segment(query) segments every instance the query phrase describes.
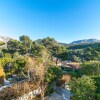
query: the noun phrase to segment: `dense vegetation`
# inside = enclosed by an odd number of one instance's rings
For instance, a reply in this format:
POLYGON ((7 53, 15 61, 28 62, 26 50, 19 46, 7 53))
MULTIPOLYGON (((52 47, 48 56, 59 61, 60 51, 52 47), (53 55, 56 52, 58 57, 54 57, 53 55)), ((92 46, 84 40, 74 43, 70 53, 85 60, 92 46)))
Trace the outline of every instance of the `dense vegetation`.
POLYGON ((100 58, 100 43, 95 43, 93 44, 88 45, 90 44, 87 45, 81 45, 83 44, 80 45, 72 46, 73 49, 72 50, 70 46, 69 48, 70 48, 68 51, 68 60, 79 62, 88 61, 94 60, 98 60, 99 62, 100 58), (79 48, 82 47, 81 49, 79 48), (83 47, 85 46, 85 48, 83 47))
MULTIPOLYGON (((58 42, 53 38, 48 37, 37 41, 33 41, 27 36, 24 35, 19 37, 19 40, 15 40, 11 39, 7 42, 7 48, 5 49, 6 48, 0 50, 0 75, 6 78, 10 78, 14 75, 16 75, 21 78, 27 79, 28 83, 27 84, 29 87, 30 81, 39 86, 43 87, 43 91, 42 96, 43 98, 44 94, 48 95, 52 93, 54 90, 55 83, 64 75, 62 74, 66 74, 66 72, 72 76, 72 80, 70 83, 69 82, 71 91, 73 94, 73 100, 90 100, 94 99, 95 100, 99 100, 100 96, 100 61, 100 43, 87 44, 69 45, 70 46, 58 42), (76 62, 80 63, 80 69, 66 68, 65 72, 63 72, 61 68, 58 66, 57 65, 57 60, 60 59, 60 61, 67 61, 76 62), (56 60, 53 59, 56 58, 56 60)), ((22 95, 24 92, 21 91, 22 95)), ((10 93, 8 97, 11 95, 10 93)))
POLYGON ((6 44, 4 42, 0 42, 0 46, 6 44))

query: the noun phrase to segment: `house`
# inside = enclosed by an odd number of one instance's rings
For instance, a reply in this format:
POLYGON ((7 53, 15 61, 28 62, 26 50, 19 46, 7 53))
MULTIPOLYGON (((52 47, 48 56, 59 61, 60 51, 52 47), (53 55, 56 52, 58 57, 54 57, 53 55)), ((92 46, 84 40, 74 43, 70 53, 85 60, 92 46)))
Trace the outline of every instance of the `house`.
POLYGON ((80 69, 80 63, 74 62, 70 62, 72 63, 67 63, 67 66, 71 67, 69 68, 80 69))

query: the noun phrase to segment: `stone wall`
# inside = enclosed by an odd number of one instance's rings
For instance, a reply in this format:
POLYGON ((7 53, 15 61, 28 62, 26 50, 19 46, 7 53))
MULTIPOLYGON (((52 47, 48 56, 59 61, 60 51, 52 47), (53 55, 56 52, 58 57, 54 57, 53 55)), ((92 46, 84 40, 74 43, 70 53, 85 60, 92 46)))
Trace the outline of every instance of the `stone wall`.
POLYGON ((35 90, 30 92, 27 94, 23 95, 23 96, 16 99, 12 99, 15 100, 31 100, 38 95, 41 94, 42 91, 40 87, 39 88, 35 90))

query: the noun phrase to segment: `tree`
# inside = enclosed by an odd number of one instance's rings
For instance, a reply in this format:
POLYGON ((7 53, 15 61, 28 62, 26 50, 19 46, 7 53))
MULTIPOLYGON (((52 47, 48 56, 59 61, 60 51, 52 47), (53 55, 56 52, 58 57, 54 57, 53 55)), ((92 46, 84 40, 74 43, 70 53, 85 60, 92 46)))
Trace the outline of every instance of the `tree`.
POLYGON ((54 67, 49 67, 46 75, 45 81, 47 81, 49 83, 55 81, 62 76, 62 72, 61 68, 57 66, 52 66, 54 67))
POLYGON ((81 71, 84 73, 82 74, 89 75, 100 75, 100 62, 98 61, 87 61, 89 62, 84 62, 81 66, 81 71))
POLYGON ((33 45, 32 46, 31 53, 34 57, 39 58, 41 58, 43 61, 43 63, 47 61, 48 61, 50 54, 50 53, 43 45, 35 44, 33 45))
POLYGON ((4 56, 6 58, 11 58, 11 54, 9 53, 5 53, 4 56))
POLYGON ((55 39, 53 38, 48 37, 43 39, 41 44, 45 46, 48 50, 49 51, 52 53, 54 52, 54 49, 53 48, 58 45, 59 45, 55 39))
POLYGON ((96 90, 96 98, 95 96, 96 100, 100 100, 100 76, 93 76, 90 78, 94 79, 96 87, 97 87, 96 90))
POLYGON ((21 43, 29 47, 30 47, 31 41, 32 43, 31 39, 27 36, 23 35, 24 36, 20 36, 20 38, 19 38, 21 43))
POLYGON ((83 77, 76 79, 75 79, 72 81, 71 82, 69 85, 71 90, 72 95, 73 93, 72 99, 75 100, 93 100, 93 99, 95 95, 96 88, 94 80, 93 80, 87 76, 83 76, 83 77))
POLYGON ((15 59, 19 57, 20 56, 19 52, 15 52, 13 55, 13 59, 15 59))
POLYGON ((20 51, 21 53, 25 53, 25 54, 30 52, 31 47, 32 43, 32 40, 27 36, 23 35, 22 37, 21 35, 19 39, 21 44, 20 47, 21 50, 20 51))
POLYGON ((20 42, 16 40, 10 40, 7 42, 7 46, 8 50, 15 52, 19 50, 20 42))
POLYGON ((65 46, 57 45, 52 48, 54 50, 52 52, 54 56, 55 56, 63 60, 66 60, 67 58, 67 50, 65 46))
POLYGON ((73 58, 74 62, 80 62, 80 58, 74 55, 73 58))
POLYGON ((53 91, 54 93, 54 89, 55 85, 54 83, 56 83, 58 79, 60 79, 62 77, 62 73, 63 74, 61 69, 59 68, 61 67, 55 66, 50 67, 52 66, 48 67, 47 72, 45 75, 45 83, 46 81, 48 85, 47 86, 46 95, 48 95, 52 93, 53 91))
POLYGON ((19 76, 23 70, 24 70, 26 62, 27 62, 26 58, 22 56, 18 56, 20 57, 15 58, 13 62, 14 66, 15 74, 16 72, 19 76))
POLYGON ((42 44, 49 49, 50 49, 54 46, 59 44, 57 42, 54 38, 46 37, 48 38, 44 38, 42 41, 42 44))

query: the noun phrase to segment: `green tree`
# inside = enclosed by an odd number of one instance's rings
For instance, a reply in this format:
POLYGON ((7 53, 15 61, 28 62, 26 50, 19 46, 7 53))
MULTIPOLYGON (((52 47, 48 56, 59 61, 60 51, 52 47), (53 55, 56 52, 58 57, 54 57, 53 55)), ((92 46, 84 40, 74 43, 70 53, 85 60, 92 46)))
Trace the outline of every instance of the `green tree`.
POLYGON ((53 82, 54 81, 55 81, 61 77, 63 72, 62 72, 61 68, 57 66, 52 66, 54 67, 49 67, 46 75, 45 81, 47 81, 49 83, 53 82))
POLYGON ((75 62, 80 62, 80 58, 75 55, 74 54, 73 59, 75 62))
POLYGON ((6 58, 11 58, 11 54, 9 53, 5 53, 4 56, 6 58))
POLYGON ((22 37, 21 35, 19 39, 21 44, 20 47, 20 52, 25 54, 30 52, 32 43, 32 40, 27 36, 23 35, 22 37))
POLYGON ((30 47, 31 41, 32 43, 31 39, 27 36, 23 35, 24 36, 20 36, 20 38, 19 38, 21 43, 29 47, 30 47))
POLYGON ((16 40, 10 40, 7 42, 7 46, 8 50, 12 52, 12 51, 15 52, 19 50, 20 42, 16 40))
POLYGON ((31 54, 35 56, 34 57, 42 58, 44 60, 42 61, 47 61, 49 57, 49 53, 50 54, 48 50, 42 45, 37 44, 33 44, 35 45, 32 45, 31 54))
POLYGON ((96 97, 95 95, 96 100, 100 100, 100 76, 93 76, 90 78, 94 79, 96 87, 97 87, 96 90, 96 97))
POLYGON ((47 73, 45 75, 45 83, 46 81, 48 85, 47 86, 46 95, 48 95, 52 93, 53 91, 54 93, 54 85, 55 87, 54 83, 56 83, 58 79, 60 79, 62 77, 63 73, 60 67, 56 66, 51 66, 53 67, 48 67, 47 73))
POLYGON ((0 46, 4 45, 6 43, 4 42, 0 42, 0 46))
POLYGON ((20 75, 23 70, 24 70, 26 62, 27 62, 27 59, 25 57, 21 56, 20 56, 16 58, 15 57, 13 64, 14 62, 14 66, 15 70, 14 68, 16 74, 20 75))
POLYGON ((83 77, 76 79, 75 79, 72 81, 71 82, 69 85, 71 90, 72 95, 73 93, 72 99, 75 100, 93 100, 93 99, 95 96, 96 87, 95 84, 94 80, 93 80, 87 76, 83 76, 83 77))
POLYGON ((81 71, 84 73, 82 74, 89 75, 100 75, 100 62, 98 61, 87 61, 89 62, 84 62, 81 66, 81 71))

